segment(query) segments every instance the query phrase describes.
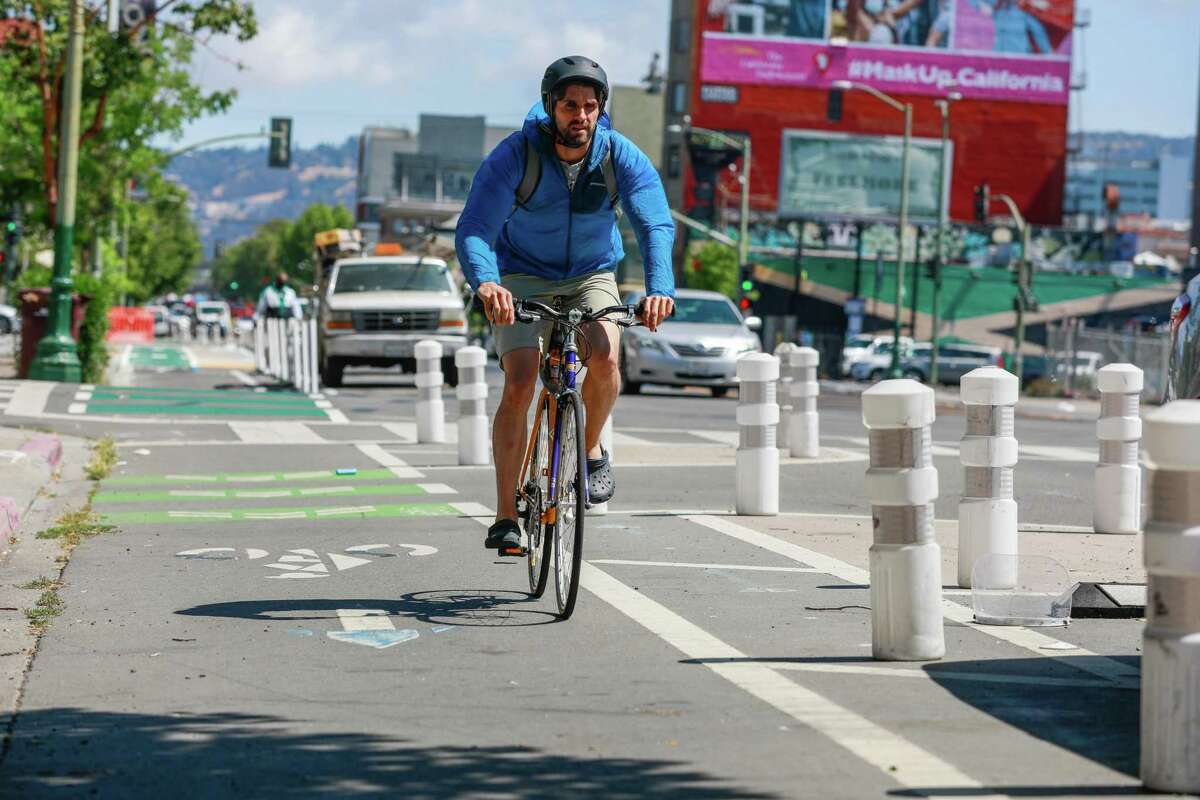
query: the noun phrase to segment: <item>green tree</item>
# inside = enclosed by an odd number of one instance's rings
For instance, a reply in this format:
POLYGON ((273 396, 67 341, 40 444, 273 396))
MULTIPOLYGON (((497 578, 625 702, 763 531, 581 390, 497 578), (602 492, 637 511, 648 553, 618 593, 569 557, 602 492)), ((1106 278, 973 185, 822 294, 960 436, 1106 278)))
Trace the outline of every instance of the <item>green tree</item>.
POLYGON ((278 253, 280 267, 288 271, 298 284, 310 284, 314 282, 313 238, 317 232, 338 228, 352 228, 355 222, 349 210, 341 206, 333 206, 317 203, 308 206, 286 229, 281 236, 278 253))
POLYGON ((202 245, 188 208, 186 190, 162 179, 156 179, 149 184, 146 199, 131 202, 126 210, 129 234, 124 268, 131 300, 140 303, 167 293, 185 291, 190 283, 194 269, 201 261, 202 245))
MULTIPOLYGON (((107 234, 107 217, 124 202, 123 185, 132 178, 146 180, 156 175, 166 156, 149 144, 158 137, 180 135, 186 123, 207 114, 223 112, 232 103, 234 92, 204 92, 192 79, 189 67, 196 46, 215 35, 230 36, 245 42, 257 33, 253 7, 245 0, 160 0, 156 12, 143 23, 114 35, 106 32, 106 3, 91 3, 86 7, 80 149, 77 241, 85 250, 94 236, 107 234)), ((25 205, 30 227, 53 228, 58 197, 58 153, 59 119, 67 45, 69 0, 0 0, 0 18, 5 18, 7 37, 0 49, 0 108, 4 108, 5 124, 0 130, 0 201, 25 205)))
POLYGON ((709 241, 692 251, 687 273, 687 287, 719 292, 734 300, 738 297, 738 277, 737 254, 732 248, 714 241, 709 241))
POLYGON ((261 225, 253 236, 242 240, 227 248, 212 266, 212 285, 228 297, 239 299, 256 299, 262 288, 281 267, 280 244, 290 224, 287 220, 278 219, 261 225), (239 286, 235 291, 229 287, 235 283, 239 286))

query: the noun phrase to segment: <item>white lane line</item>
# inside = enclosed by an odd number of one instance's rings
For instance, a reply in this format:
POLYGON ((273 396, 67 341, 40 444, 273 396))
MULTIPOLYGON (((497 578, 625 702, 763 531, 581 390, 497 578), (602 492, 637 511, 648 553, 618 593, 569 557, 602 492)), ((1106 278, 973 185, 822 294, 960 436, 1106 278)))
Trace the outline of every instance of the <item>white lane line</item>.
POLYGON ((775 572, 796 573, 819 573, 817 569, 809 567, 785 567, 705 563, 649 561, 612 559, 590 559, 590 563, 600 564, 689 568, 697 569, 734 570, 775 572))
POLYGON ((696 660, 736 686, 793 718, 799 723, 829 738, 891 779, 907 787, 979 789, 981 784, 938 757, 862 716, 788 679, 767 665, 751 660, 744 654, 648 597, 618 581, 589 562, 583 562, 580 583, 592 593, 678 650, 690 659, 696 660))
POLYGON ((408 466, 406 462, 394 454, 387 451, 377 444, 357 444, 357 449, 365 455, 391 471, 396 478, 420 478, 425 477, 424 472, 408 466))
POLYGON ((233 512, 183 511, 171 510, 167 512, 169 518, 186 518, 209 519, 233 519, 233 512))
POLYGON ((68 414, 84 414, 86 411, 86 403, 71 403, 68 408, 68 414))
POLYGON ((416 426, 415 422, 401 422, 399 423, 383 423, 382 427, 389 432, 393 434, 398 438, 410 442, 416 442, 416 426))
POLYGON ((332 401, 321 399, 312 401, 316 407, 322 409, 328 409, 333 407, 332 401))
MULTIPOLYGON (((751 660, 741 652, 637 591, 618 581, 588 561, 583 561, 580 585, 690 658, 701 661, 705 666, 743 690, 790 716, 801 724, 829 738, 903 786, 976 789, 982 785, 935 756, 863 717, 782 676, 769 667, 751 660)), ((470 502, 451 504, 486 527, 495 513, 482 504, 470 502)), ((971 797, 993 798, 997 795, 975 795, 971 797)), ((954 796, 940 792, 939 796, 954 796)))
POLYGON ((893 667, 813 662, 765 661, 766 665, 778 670, 823 673, 846 674, 951 681, 1075 688, 1130 689, 1140 689, 1140 681, 1127 681, 1114 685, 1111 681, 1076 678, 1063 678, 1043 676, 969 672, 938 668, 934 671, 893 667))
POLYGON ((58 385, 53 382, 29 381, 18 386, 4 413, 9 416, 42 417, 51 392, 58 385))
MULTIPOLYGON (((1071 651, 1071 657, 1057 655, 1050 649, 1062 644, 1060 640, 1027 628, 975 624, 972 609, 943 597, 943 613, 946 619, 959 623, 981 633, 1017 646, 1039 656, 1058 660, 1072 667, 1117 682, 1140 675, 1138 669, 1111 658, 1080 648, 1071 651)), ((689 515, 685 519, 744 542, 816 568, 825 573, 853 584, 869 585, 869 572, 836 559, 749 528, 729 520, 711 516, 689 515)))
POLYGON ((457 491, 448 485, 443 483, 423 483, 417 485, 428 494, 457 494, 457 491))
POLYGON ((230 374, 237 380, 242 383, 249 386, 256 386, 260 385, 256 378, 241 370, 233 369, 235 370, 230 370, 230 374))
POLYGON ((337 424, 344 424, 349 422, 348 417, 340 410, 332 408, 325 408, 323 410, 331 422, 337 424))
POLYGON ((739 438, 738 431, 713 431, 693 430, 687 432, 692 435, 715 443, 732 446, 737 446, 739 438))
POLYGON ((614 429, 612 432, 612 442, 614 448, 627 446, 636 447, 648 447, 661 446, 661 443, 634 436, 614 429))
POLYGON ((304 423, 294 422, 274 421, 270 422, 228 422, 229 427, 242 442, 260 444, 299 443, 322 443, 326 441, 304 423))
POLYGON ((192 370, 199 370, 199 363, 195 355, 190 348, 186 347, 181 348, 183 354, 189 363, 192 370))

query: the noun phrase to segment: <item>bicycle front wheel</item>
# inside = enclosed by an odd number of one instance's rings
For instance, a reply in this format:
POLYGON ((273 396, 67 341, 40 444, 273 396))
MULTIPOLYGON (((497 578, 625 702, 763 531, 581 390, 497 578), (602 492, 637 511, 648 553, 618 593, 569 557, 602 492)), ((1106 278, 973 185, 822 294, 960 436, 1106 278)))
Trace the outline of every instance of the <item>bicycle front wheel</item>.
POLYGON ((549 400, 540 410, 537 427, 533 434, 535 438, 524 491, 526 505, 525 524, 528 577, 531 597, 539 598, 543 595, 547 582, 551 553, 549 529, 543 522, 543 513, 549 502, 549 468, 550 434, 548 422, 549 416, 549 400))
POLYGON ((583 405, 578 394, 572 392, 560 396, 556 443, 556 464, 554 485, 556 510, 553 539, 555 559, 555 593, 560 620, 571 617, 576 601, 582 552, 586 497, 585 471, 586 467, 585 420, 583 405))

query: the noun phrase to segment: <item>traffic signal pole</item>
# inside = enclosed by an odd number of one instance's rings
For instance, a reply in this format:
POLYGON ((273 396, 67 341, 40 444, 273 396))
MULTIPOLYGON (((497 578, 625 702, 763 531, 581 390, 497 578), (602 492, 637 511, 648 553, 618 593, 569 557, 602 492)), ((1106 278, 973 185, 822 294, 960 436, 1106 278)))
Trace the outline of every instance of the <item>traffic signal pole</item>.
POLYGON ((899 219, 899 240, 897 258, 895 299, 894 306, 894 335, 890 366, 887 374, 890 379, 902 378, 902 371, 900 361, 904 280, 905 258, 905 237, 908 221, 910 159, 911 130, 912 126, 912 103, 903 103, 904 131, 901 165, 901 184, 899 219))
MULTIPOLYGON (((741 195, 739 227, 738 255, 739 263, 739 275, 749 267, 749 239, 748 232, 751 156, 751 145, 750 138, 747 134, 741 141, 743 161, 741 179, 741 195)), ((745 289, 739 281, 739 302, 745 295, 745 289)))
POLYGON ((71 335, 73 287, 71 275, 77 181, 84 29, 83 20, 83 0, 71 0, 67 61, 63 92, 63 110, 60 127, 58 176, 59 198, 55 231, 54 266, 47 333, 39 343, 29 374, 31 379, 78 383, 82 380, 82 369, 76 344, 71 335))

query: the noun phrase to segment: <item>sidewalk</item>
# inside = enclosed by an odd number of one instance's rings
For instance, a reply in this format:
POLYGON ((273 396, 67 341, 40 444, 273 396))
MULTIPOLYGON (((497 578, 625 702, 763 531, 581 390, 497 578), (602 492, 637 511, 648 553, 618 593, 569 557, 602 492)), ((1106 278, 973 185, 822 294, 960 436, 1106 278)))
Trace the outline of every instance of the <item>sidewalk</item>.
MULTIPOLYGON (((1088 398, 1073 399, 1030 397, 1021 396, 1016 407, 1016 416, 1026 418, 1065 421, 1093 421, 1099 418, 1100 401, 1088 398)), ((859 395, 873 384, 846 380, 820 380, 821 392, 832 395, 859 395)), ((935 389, 936 402, 939 410, 962 410, 961 400, 957 386, 940 386, 935 389)))

